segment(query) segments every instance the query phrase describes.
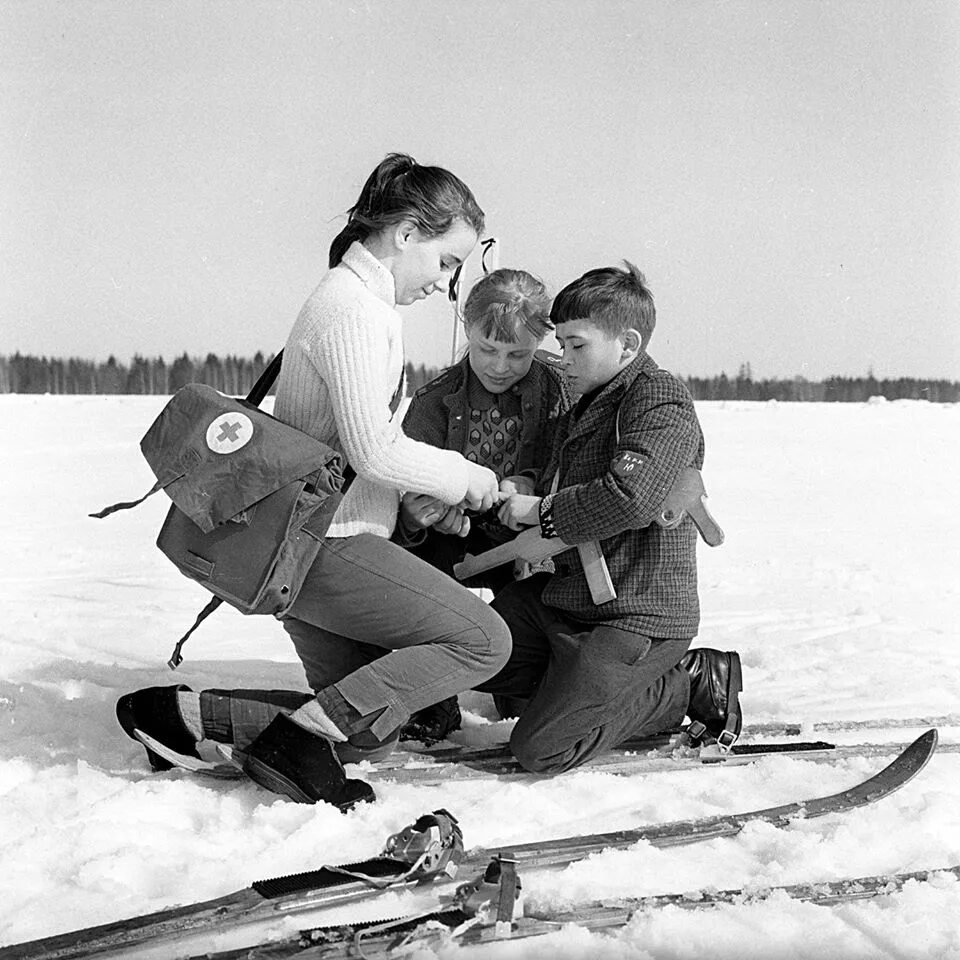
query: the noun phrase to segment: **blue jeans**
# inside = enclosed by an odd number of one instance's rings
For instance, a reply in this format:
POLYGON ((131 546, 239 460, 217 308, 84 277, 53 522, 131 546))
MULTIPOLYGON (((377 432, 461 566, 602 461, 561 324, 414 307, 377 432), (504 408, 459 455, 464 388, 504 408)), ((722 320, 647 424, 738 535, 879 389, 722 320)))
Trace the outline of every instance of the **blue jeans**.
POLYGON ((691 643, 689 639, 656 639, 604 624, 590 624, 577 621, 542 603, 540 596, 550 574, 538 574, 507 586, 491 603, 509 625, 514 643, 510 659, 497 675, 477 687, 480 691, 528 700, 511 735, 511 750, 525 769, 539 773, 556 773, 571 769, 594 755, 630 738, 651 735, 679 726, 687 710, 690 687, 689 674, 678 664, 691 643))
MULTIPOLYGON (((396 742, 399 726, 415 711, 489 680, 507 661, 511 650, 510 630, 491 606, 443 573, 382 537, 365 534, 325 540, 294 604, 282 621, 304 666, 307 682, 315 693, 332 686, 361 716, 377 715, 369 729, 353 735, 338 751, 345 762, 352 760, 350 745, 362 756, 383 755, 396 742)), ((295 709, 310 696, 283 691, 209 691, 230 700, 217 708, 230 713, 231 737, 239 746, 255 737, 279 711, 295 709)), ((205 730, 213 711, 209 698, 204 718, 205 730)))

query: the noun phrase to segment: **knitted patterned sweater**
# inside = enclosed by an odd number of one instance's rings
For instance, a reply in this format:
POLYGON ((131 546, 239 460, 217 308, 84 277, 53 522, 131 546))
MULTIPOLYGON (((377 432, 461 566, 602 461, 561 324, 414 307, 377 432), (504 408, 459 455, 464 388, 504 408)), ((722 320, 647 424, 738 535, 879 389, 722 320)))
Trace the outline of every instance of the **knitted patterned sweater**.
POLYGON ((400 418, 390 407, 404 364, 401 318, 395 309, 395 289, 392 273, 361 244, 354 241, 339 265, 330 270, 304 305, 286 343, 276 390, 274 416, 339 450, 357 473, 329 528, 328 537, 348 537, 364 532, 390 538, 395 526, 401 491, 423 492, 450 504, 459 503, 466 494, 470 464, 458 453, 440 449, 404 436, 400 418))

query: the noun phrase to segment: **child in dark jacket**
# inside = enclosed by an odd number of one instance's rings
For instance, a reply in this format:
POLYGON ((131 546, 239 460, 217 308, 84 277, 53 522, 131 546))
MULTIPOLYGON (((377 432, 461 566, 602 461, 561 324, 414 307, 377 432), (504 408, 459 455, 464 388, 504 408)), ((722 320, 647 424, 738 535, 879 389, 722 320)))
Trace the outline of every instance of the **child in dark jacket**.
POLYGON ((558 537, 573 545, 599 541, 617 596, 599 606, 593 603, 576 549, 555 556, 555 571, 510 584, 492 602, 511 630, 514 652, 500 673, 477 689, 528 701, 512 733, 511 748, 523 767, 535 772, 562 772, 631 737, 651 735, 678 727, 685 715, 726 747, 740 734, 740 659, 736 653, 700 648, 687 652, 699 625, 695 551, 697 532, 689 517, 672 530, 654 523, 658 509, 684 467, 702 467, 705 443, 690 394, 679 380, 657 366, 645 351, 655 324, 655 306, 642 272, 627 262, 625 269, 609 268, 590 271, 559 293, 550 312, 563 353, 564 374, 577 402, 558 423, 552 457, 533 495, 513 494, 498 511, 502 522, 513 529, 539 525, 543 537, 558 537))
MULTIPOLYGON (((468 344, 465 357, 415 393, 403 421, 403 432, 410 438, 455 451, 496 473, 503 493, 533 493, 537 479, 549 460, 558 419, 569 407, 571 402, 558 357, 538 349, 553 327, 550 318, 550 298, 542 282, 524 270, 498 269, 477 280, 465 301, 463 322, 468 344)), ((479 554, 515 536, 515 531, 502 525, 494 511, 478 518, 420 493, 403 496, 398 521, 403 535, 414 543, 410 551, 453 577, 453 568, 467 553, 479 554)), ((459 710, 455 697, 415 714, 400 735, 404 738, 438 739, 459 726, 459 710)), ((512 562, 465 581, 467 586, 490 588, 495 594, 515 579, 512 562)), ((506 699, 496 698, 500 713, 514 715, 515 710, 506 699)))
MULTIPOLYGON (((416 392, 405 415, 402 428, 407 437, 460 453, 467 459, 493 470, 504 493, 531 493, 550 456, 558 417, 571 405, 559 358, 538 349, 553 328, 549 319, 550 299, 542 282, 523 270, 499 269, 482 277, 471 289, 464 306, 464 326, 468 343, 465 357, 416 392)), ((399 521, 408 537, 426 529, 414 553, 453 576, 453 566, 468 553, 477 554, 515 535, 493 515, 479 519, 422 494, 408 494, 402 499, 399 521)), ((512 568, 508 564, 468 582, 467 586, 488 587, 496 592, 513 580, 512 568)))

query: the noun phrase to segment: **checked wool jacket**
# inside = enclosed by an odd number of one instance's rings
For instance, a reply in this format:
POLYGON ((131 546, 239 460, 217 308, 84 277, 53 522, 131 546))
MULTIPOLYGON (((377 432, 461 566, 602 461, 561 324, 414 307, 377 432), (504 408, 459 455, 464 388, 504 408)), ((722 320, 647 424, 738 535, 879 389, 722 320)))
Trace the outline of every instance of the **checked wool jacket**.
POLYGON ((653 519, 680 471, 687 466, 702 467, 705 443, 689 392, 677 378, 661 368, 644 352, 603 387, 583 411, 572 408, 559 421, 551 459, 543 473, 537 494, 549 495, 555 474, 559 481, 550 506, 556 535, 572 545, 599 539, 618 598, 598 606, 592 602, 577 550, 566 551, 554 558, 556 571, 543 590, 542 601, 585 623, 604 623, 655 638, 688 639, 697 633, 699 622, 696 564, 697 530, 688 516, 675 530, 662 529, 653 519))

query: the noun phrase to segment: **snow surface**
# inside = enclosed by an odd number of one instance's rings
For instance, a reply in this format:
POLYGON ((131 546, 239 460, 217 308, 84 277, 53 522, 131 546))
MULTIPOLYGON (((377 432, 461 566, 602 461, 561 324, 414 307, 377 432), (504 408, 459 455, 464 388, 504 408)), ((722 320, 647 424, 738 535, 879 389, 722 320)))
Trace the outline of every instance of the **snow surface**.
MULTIPOLYGON (((303 675, 280 625, 223 608, 192 637, 176 676, 164 666, 173 642, 192 620, 207 596, 168 564, 153 543, 168 504, 161 493, 133 511, 94 521, 87 512, 146 492, 152 480, 137 443, 164 402, 156 397, 44 397, 0 396, 0 599, 0 858, 0 945, 225 894, 257 879, 368 856, 393 832, 429 809, 446 806, 459 817, 468 845, 488 846, 751 809, 837 791, 881 768, 884 759, 851 759, 829 764, 777 757, 748 766, 617 777, 588 769, 531 782, 465 781, 438 787, 378 783, 379 801, 343 816, 330 806, 300 806, 242 781, 213 781, 177 771, 156 776, 114 721, 114 702, 122 693, 147 684, 303 687, 303 675)), ((698 643, 741 651, 745 674, 744 710, 747 722, 916 717, 960 711, 960 513, 955 502, 960 470, 960 407, 911 402, 838 405, 700 403, 699 409, 709 444, 705 475, 712 509, 728 536, 722 548, 700 550, 703 621, 698 643)), ((960 862, 960 754, 943 753, 907 788, 861 812, 795 824, 788 829, 749 825, 739 837, 660 851, 647 846, 599 855, 560 871, 525 874, 527 899, 542 905, 572 905, 597 898, 807 882, 951 866, 960 862)), ((698 911, 671 908, 640 914, 624 930, 601 935, 570 927, 546 938, 476 948, 468 956, 685 960, 960 957, 960 883, 944 879, 869 902, 826 908, 783 899, 698 911)), ((464 742, 505 740, 509 724, 492 722, 489 699, 467 693, 464 742)), ((835 734, 841 742, 909 739, 919 730, 890 729, 835 734)), ((423 906, 423 895, 408 891, 388 896, 387 913, 423 906)), ((960 727, 942 727, 944 742, 960 740, 960 727)), ((450 944, 441 956, 465 952, 450 944)))

